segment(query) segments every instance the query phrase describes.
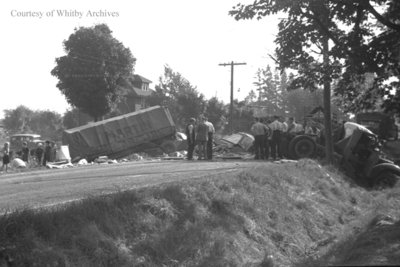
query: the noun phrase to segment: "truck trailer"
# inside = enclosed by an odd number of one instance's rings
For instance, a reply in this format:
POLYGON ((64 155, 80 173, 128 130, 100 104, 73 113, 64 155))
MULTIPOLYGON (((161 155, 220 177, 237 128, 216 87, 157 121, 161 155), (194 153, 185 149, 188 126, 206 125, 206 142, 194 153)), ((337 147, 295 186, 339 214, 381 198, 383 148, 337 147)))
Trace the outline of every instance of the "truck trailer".
POLYGON ((176 137, 176 127, 169 111, 167 107, 156 106, 111 118, 66 130, 63 133, 62 141, 63 145, 68 145, 72 160, 84 158, 88 160, 92 160, 100 156, 106 156, 117 159, 139 151, 146 147, 154 148, 159 147, 167 153, 174 149, 174 141, 176 137))

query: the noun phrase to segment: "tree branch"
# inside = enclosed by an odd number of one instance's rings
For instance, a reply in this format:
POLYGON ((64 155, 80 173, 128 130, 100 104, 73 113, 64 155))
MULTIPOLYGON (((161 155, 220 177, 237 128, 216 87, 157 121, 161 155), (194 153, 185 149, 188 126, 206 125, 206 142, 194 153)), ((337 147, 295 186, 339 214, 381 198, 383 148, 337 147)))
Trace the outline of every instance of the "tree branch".
POLYGON ((399 32, 400 32, 400 25, 398 24, 393 23, 387 19, 377 12, 375 8, 371 5, 369 0, 365 1, 362 1, 360 4, 364 6, 367 10, 371 12, 379 22, 390 28, 399 32))
POLYGON ((271 58, 271 59, 275 61, 275 64, 276 62, 279 66, 279 61, 274 57, 270 54, 267 55, 271 58))
POLYGON ((301 13, 306 17, 310 19, 315 21, 328 38, 332 40, 335 44, 336 45, 342 48, 345 52, 351 56, 353 56, 353 53, 341 44, 341 43, 329 30, 315 14, 313 11, 314 14, 311 14, 307 12, 303 12, 301 9, 301 13))
POLYGON ((379 22, 388 27, 394 30, 399 31, 400 31, 400 25, 398 24, 393 23, 389 20, 387 19, 383 16, 371 5, 370 0, 361 0, 347 1, 343 1, 339 0, 338 3, 341 3, 347 5, 353 5, 355 2, 362 6, 364 9, 369 11, 379 22))

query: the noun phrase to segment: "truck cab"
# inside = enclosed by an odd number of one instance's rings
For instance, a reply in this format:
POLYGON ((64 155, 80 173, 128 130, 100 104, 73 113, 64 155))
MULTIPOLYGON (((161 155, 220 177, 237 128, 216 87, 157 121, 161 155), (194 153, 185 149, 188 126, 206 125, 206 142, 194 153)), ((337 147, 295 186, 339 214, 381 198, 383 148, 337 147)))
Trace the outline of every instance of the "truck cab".
POLYGON ((370 112, 366 113, 360 113, 356 115, 356 122, 364 126, 373 132, 378 135, 379 138, 385 140, 389 141, 393 141, 398 140, 398 128, 395 122, 394 117, 388 114, 383 113, 379 112, 370 112))
POLYGON ((356 115, 356 119, 357 123, 363 125, 369 129, 376 134, 377 134, 382 143, 382 150, 385 155, 391 160, 395 162, 396 164, 400 165, 400 150, 399 129, 395 122, 394 117, 389 114, 378 112, 369 112, 365 113, 361 113, 356 115))

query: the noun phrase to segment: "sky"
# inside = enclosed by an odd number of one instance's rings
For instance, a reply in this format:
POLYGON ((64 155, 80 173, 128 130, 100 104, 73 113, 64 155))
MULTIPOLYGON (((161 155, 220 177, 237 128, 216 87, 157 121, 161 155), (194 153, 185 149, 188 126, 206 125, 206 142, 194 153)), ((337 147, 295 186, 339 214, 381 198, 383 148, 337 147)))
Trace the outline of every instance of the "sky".
POLYGON ((243 99, 254 87, 256 70, 274 64, 267 54, 274 54, 275 46, 273 41, 277 30, 278 17, 268 17, 261 20, 237 21, 227 13, 238 3, 249 3, 249 0, 185 0, 83 1, 39 1, 1 1, 0 6, 0 22, 3 27, 3 37, 0 43, 1 62, 0 66, 2 75, 0 102, 0 118, 4 116, 3 109, 15 109, 20 104, 34 110, 50 110, 62 114, 70 107, 56 85, 58 80, 49 73, 55 66, 55 58, 65 55, 62 44, 78 27, 90 27, 100 23, 106 23, 113 32, 113 36, 129 48, 137 60, 134 72, 151 80, 150 88, 154 88, 163 74, 165 64, 169 65, 175 72, 179 72, 208 99, 215 96, 226 103, 230 101, 230 66, 224 67, 218 64, 231 62, 246 63, 234 67, 234 98, 243 99))

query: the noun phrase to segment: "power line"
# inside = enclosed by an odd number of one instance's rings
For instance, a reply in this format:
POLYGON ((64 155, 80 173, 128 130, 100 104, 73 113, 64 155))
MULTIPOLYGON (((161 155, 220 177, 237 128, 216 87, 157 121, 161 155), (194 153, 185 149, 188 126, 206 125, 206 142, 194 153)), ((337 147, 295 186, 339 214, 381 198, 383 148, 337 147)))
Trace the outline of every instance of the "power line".
POLYGON ((218 65, 221 66, 231 66, 231 87, 230 104, 230 125, 231 135, 233 132, 233 95, 234 73, 234 66, 237 65, 246 65, 246 63, 236 63, 232 61, 231 63, 222 63, 218 65))

